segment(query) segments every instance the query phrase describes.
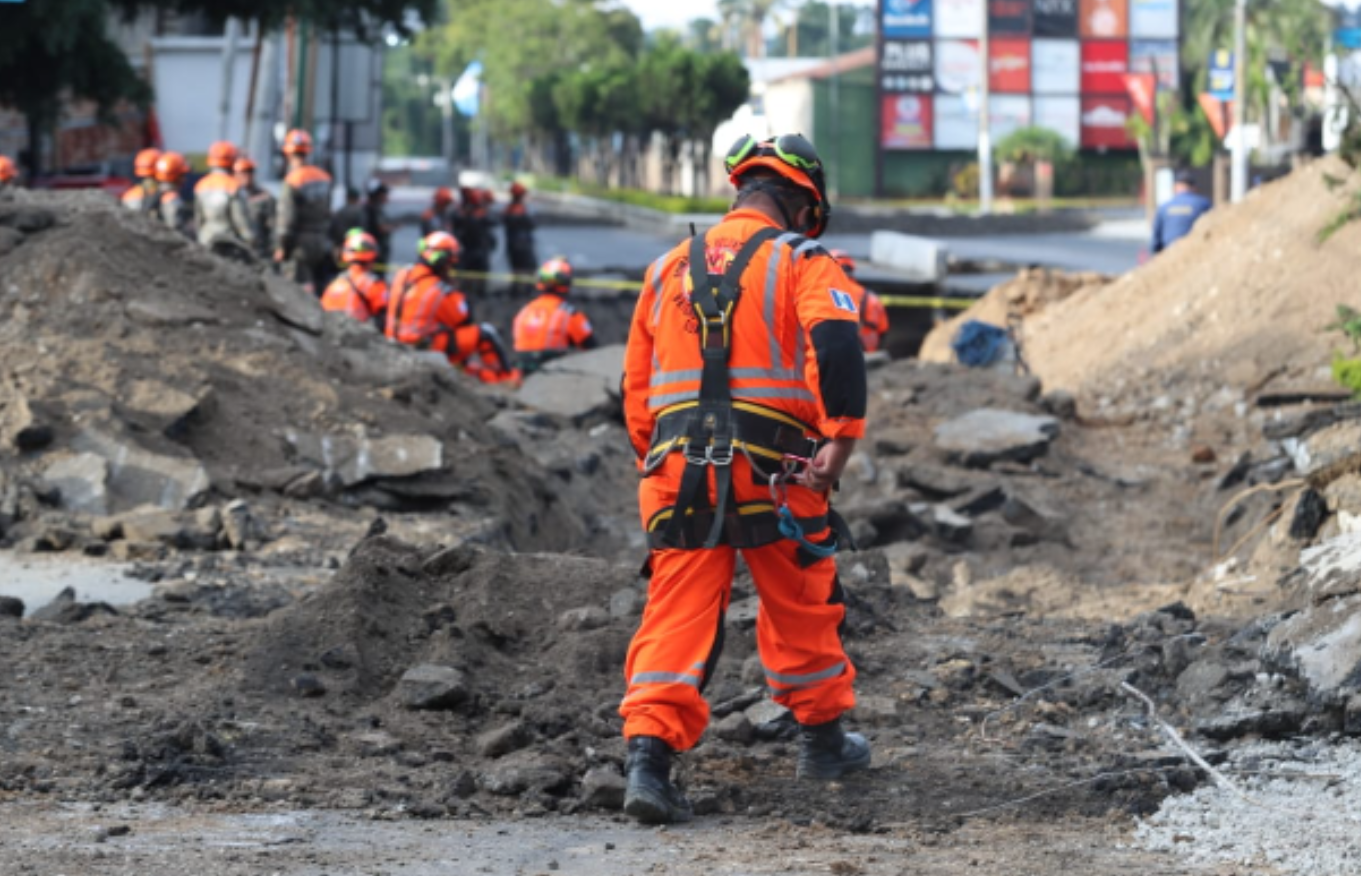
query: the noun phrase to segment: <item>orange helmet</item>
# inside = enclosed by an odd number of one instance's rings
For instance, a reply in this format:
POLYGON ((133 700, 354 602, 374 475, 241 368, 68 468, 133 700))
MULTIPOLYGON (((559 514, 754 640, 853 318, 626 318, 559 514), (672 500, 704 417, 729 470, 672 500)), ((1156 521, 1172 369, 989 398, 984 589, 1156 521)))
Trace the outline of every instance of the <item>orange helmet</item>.
POLYGON ((234 163, 233 168, 236 173, 254 172, 257 168, 256 164, 250 157, 243 154, 238 157, 234 163))
POLYGON ((438 208, 444 208, 449 206, 453 201, 453 193, 448 187, 440 187, 436 189, 433 197, 434 205, 438 208))
POLYGON ((827 197, 823 163, 811 143, 800 134, 786 134, 762 142, 748 135, 741 137, 729 151, 725 159, 730 181, 735 187, 742 188, 742 178, 756 168, 763 168, 772 171, 799 188, 804 189, 813 199, 813 224, 805 229, 794 229, 814 238, 820 237, 826 229, 832 211, 827 197))
POLYGON ((423 238, 418 245, 418 254, 421 261, 431 267, 439 267, 445 264, 452 266, 457 264, 459 260, 461 249, 457 239, 451 234, 441 231, 436 231, 423 238))
POLYGON ((478 199, 481 205, 486 206, 491 205, 495 200, 494 193, 489 189, 478 190, 478 199))
POLYGON ((0 183, 7 183, 12 182, 17 179, 18 173, 17 168, 11 158, 0 154, 0 183))
POLYGON ((146 148, 137 153, 134 164, 134 173, 139 178, 150 178, 155 176, 157 162, 161 156, 161 150, 154 148, 146 148))
POLYGON ((830 251, 830 255, 837 261, 847 275, 854 275, 857 266, 855 261, 846 250, 835 249, 830 251))
POLYGON ((347 233, 342 250, 342 260, 345 264, 364 263, 371 263, 376 261, 378 256, 378 244, 375 238, 361 229, 352 229, 347 233))
POLYGON ((210 145, 207 155, 207 164, 209 168, 231 169, 238 155, 238 151, 235 145, 226 141, 216 141, 210 145))
POLYGON ((509 189, 509 193, 513 199, 518 199, 524 197, 528 191, 526 187, 518 181, 513 181, 509 189))
POLYGON ((572 285, 573 275, 573 270, 569 262, 563 257, 559 256, 548 260, 538 270, 537 289, 543 292, 551 292, 565 295, 569 293, 572 285))
POLYGON ((311 153, 313 148, 312 138, 308 132, 300 129, 293 129, 286 134, 283 144, 283 151, 285 155, 307 155, 311 153))
POLYGON ((180 182, 190 170, 183 156, 175 152, 163 152, 155 164, 155 177, 158 182, 174 184, 180 182))

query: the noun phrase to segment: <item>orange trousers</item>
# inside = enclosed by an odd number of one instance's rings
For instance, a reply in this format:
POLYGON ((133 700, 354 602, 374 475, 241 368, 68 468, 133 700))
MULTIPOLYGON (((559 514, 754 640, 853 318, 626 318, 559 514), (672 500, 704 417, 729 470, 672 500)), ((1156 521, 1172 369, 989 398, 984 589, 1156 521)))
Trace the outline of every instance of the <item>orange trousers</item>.
MULTIPOLYGON (((709 721, 709 707, 701 692, 718 659, 726 613, 730 602, 737 550, 726 545, 711 549, 651 551, 651 576, 647 606, 629 649, 625 670, 628 689, 620 709, 626 737, 655 736, 680 752, 696 746, 709 721)), ((834 719, 853 706, 855 670, 843 649, 839 629, 846 613, 833 557, 800 565, 796 541, 784 540, 741 552, 752 574, 759 599, 756 633, 760 658, 775 701, 790 709, 801 724, 820 724, 834 719)), ((640 486, 640 509, 645 527, 657 512, 673 505, 685 460, 677 452, 640 486)), ((768 487, 754 483, 749 462, 739 457, 733 464, 733 493, 737 502, 770 501, 768 487)), ((827 514, 827 497, 800 487, 790 487, 789 504, 797 517, 812 517, 827 514)), ((822 541, 829 532, 806 533, 813 541, 822 541)))

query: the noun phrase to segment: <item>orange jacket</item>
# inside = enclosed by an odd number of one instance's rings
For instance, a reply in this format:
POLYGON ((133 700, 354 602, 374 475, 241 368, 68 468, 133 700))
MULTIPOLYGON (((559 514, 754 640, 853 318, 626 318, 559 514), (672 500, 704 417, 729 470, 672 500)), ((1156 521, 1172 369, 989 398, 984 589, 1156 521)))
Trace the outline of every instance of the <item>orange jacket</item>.
POLYGON ((342 312, 359 321, 366 322, 377 316, 385 313, 388 307, 388 288, 385 281, 361 265, 351 265, 347 273, 339 275, 327 288, 320 301, 323 311, 342 312))
POLYGON ((514 350, 521 353, 540 352, 564 352, 572 348, 581 348, 587 345, 593 336, 593 330, 589 319, 558 294, 544 293, 525 306, 515 317, 513 327, 514 350))
POLYGON ((404 344, 415 345, 442 352, 456 352, 457 344, 453 342, 454 331, 471 323, 471 315, 465 296, 440 278, 425 264, 417 264, 400 272, 394 279, 389 295, 388 313, 385 332, 388 337, 404 344))
POLYGON ((156 188, 154 180, 149 183, 144 183, 140 181, 124 192, 121 197, 121 202, 124 207, 137 211, 144 211, 149 209, 154 201, 156 188))
POLYGON ((889 330, 889 318, 885 307, 877 295, 851 280, 854 287, 851 291, 861 315, 860 336, 865 352, 876 352, 881 348, 883 338, 889 330))
MULTIPOLYGON (((729 365, 731 396, 794 416, 823 438, 863 437, 867 390, 863 355, 858 342, 858 313, 845 272, 818 243, 790 232, 760 246, 742 278, 742 296, 733 314, 729 365)), ((631 441, 640 458, 646 454, 657 415, 669 406, 698 398, 702 365, 698 336, 698 320, 689 300, 689 240, 665 254, 648 269, 632 322, 626 354, 624 379, 625 413, 631 441)), ((737 208, 706 235, 709 271, 718 274, 733 260, 744 242, 758 231, 775 224, 761 212, 737 208)))

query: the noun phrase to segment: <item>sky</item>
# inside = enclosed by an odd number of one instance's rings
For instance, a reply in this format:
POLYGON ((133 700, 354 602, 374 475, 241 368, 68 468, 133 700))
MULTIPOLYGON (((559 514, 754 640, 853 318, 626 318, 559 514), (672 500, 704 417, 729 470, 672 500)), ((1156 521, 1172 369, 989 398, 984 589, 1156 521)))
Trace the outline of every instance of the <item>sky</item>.
POLYGON ((661 27, 684 29, 690 20, 700 17, 717 18, 716 0, 622 0, 622 4, 632 10, 641 20, 645 31, 661 27))

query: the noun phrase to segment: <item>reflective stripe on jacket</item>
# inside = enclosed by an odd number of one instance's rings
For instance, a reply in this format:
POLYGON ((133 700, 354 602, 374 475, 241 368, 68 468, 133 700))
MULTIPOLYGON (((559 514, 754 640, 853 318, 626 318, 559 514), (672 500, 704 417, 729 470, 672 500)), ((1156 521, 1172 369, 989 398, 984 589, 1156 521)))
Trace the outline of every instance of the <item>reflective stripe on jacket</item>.
POLYGON ((513 341, 515 350, 522 353, 535 352, 560 352, 584 345, 594 332, 589 319, 559 295, 545 292, 527 305, 516 315, 513 326, 513 341))

